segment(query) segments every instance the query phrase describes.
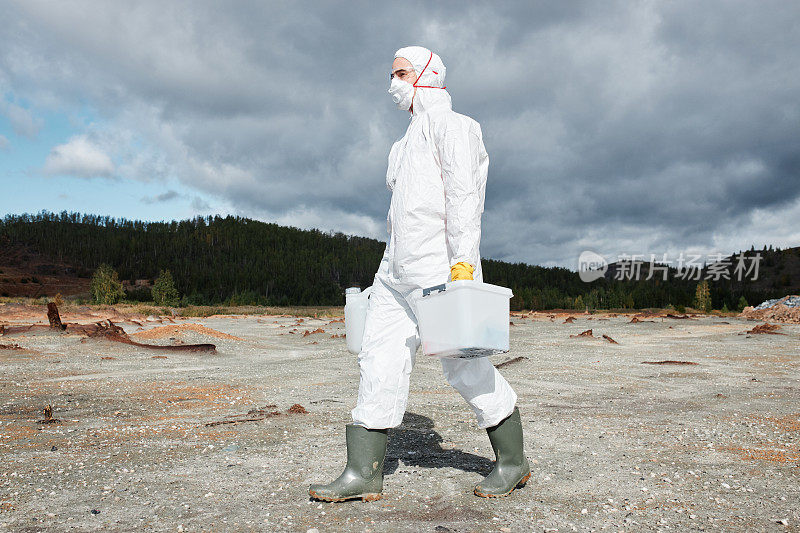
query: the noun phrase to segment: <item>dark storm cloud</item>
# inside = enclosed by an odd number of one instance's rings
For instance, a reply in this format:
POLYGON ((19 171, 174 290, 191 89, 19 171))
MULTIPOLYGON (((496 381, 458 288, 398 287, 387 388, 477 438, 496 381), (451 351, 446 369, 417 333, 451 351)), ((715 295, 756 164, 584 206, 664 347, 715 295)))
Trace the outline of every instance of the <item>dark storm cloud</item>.
MULTIPOLYGON (((318 2, 264 3, 158 2, 140 3, 9 3, 0 30, 0 90, 45 108, 90 105, 106 122, 120 154, 126 139, 135 138, 143 148, 129 163, 128 176, 178 175, 185 184, 230 205, 243 214, 303 226, 383 236, 388 198, 384 183, 386 159, 391 143, 402 134, 408 119, 389 101, 387 71, 395 48, 419 43, 438 51, 448 68, 447 83, 456 110, 480 120, 491 160, 482 248, 487 257, 572 266, 580 251, 589 248, 609 254, 721 247, 745 248, 757 237, 762 242, 798 240, 796 230, 783 229, 776 217, 800 214, 800 185, 797 130, 800 119, 800 74, 795 52, 800 48, 800 8, 786 2, 563 2, 474 4, 440 2, 327 4, 318 2)), ((15 99, 4 106, 21 116, 15 99)))

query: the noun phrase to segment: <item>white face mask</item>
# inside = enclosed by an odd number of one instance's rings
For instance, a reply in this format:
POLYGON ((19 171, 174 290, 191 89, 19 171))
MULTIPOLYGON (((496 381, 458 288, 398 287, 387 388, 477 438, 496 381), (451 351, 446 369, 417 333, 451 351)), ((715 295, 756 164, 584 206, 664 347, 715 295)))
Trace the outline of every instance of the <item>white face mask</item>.
POLYGON ((388 91, 398 108, 404 110, 409 110, 412 104, 415 89, 413 85, 407 82, 402 80, 395 76, 392 80, 388 91))

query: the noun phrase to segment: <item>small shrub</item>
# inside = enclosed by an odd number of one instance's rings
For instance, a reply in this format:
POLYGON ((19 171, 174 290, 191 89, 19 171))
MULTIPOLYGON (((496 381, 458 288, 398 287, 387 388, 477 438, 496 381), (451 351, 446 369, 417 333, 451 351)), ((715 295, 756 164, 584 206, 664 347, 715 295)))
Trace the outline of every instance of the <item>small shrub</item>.
POLYGON ((742 295, 739 300, 738 303, 737 308, 739 312, 743 311, 745 307, 749 306, 749 305, 745 297, 742 295))
POLYGON ((710 312, 712 307, 712 303, 710 289, 708 282, 704 280, 697 285, 694 303, 694 307, 706 313, 710 312))
POLYGON ((119 302, 125 295, 122 284, 119 279, 118 273, 109 265, 104 263, 99 266, 92 277, 90 288, 92 298, 95 303, 111 305, 119 302))
POLYGON ((158 278, 156 279, 151 291, 153 300, 156 305, 177 306, 180 300, 178 291, 175 287, 174 281, 169 270, 162 270, 158 278))

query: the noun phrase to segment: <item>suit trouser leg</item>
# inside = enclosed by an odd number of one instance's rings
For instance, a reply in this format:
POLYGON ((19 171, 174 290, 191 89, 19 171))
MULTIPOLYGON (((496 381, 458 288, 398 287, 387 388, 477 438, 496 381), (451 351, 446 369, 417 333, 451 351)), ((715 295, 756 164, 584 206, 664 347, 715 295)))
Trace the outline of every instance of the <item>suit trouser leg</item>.
POLYGON ((517 396, 511 386, 486 357, 467 359, 456 359, 442 358, 441 362, 446 379, 462 396, 472 408, 476 415, 479 427, 484 429, 496 425, 512 413, 516 404, 517 396))
POLYGON ((410 307, 403 296, 376 276, 369 300, 361 352, 358 357, 360 379, 357 405, 352 411, 353 423, 372 429, 392 428, 401 424, 406 407, 411 373, 415 362, 415 355, 420 342, 418 334, 416 319, 410 307))

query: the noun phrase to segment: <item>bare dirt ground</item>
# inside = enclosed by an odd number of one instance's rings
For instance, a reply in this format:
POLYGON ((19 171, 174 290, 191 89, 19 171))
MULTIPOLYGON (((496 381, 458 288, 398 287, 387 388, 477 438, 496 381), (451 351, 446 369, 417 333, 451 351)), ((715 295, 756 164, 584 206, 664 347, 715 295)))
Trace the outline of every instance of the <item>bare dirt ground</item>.
MULTIPOLYGON (((308 500, 307 485, 337 477, 344 464, 344 425, 349 421, 358 386, 357 358, 345 350, 342 321, 262 315, 142 320, 106 313, 134 339, 150 344, 215 343, 216 355, 163 352, 53 331, 34 331, 0 337, 0 464, 0 528, 17 531, 161 530, 182 531, 506 531, 671 530, 798 531, 800 515, 800 325, 783 325, 772 334, 743 334, 762 322, 716 317, 678 319, 625 315, 579 315, 565 324, 566 314, 511 316, 511 353, 493 358, 496 364, 517 359, 501 368, 518 393, 533 476, 527 486, 502 499, 485 500, 474 497, 470 489, 491 467, 492 453, 486 434, 476 428, 473 413, 443 378, 438 360, 418 354, 407 415, 403 425, 390 432, 383 501, 330 504, 308 500), (56 422, 41 423, 48 404, 56 422), (593 336, 577 336, 590 328, 593 336)), ((0 307, 0 324, 30 322, 24 312, 0 307)), ((64 321, 96 321, 100 311, 61 312, 64 321)))

